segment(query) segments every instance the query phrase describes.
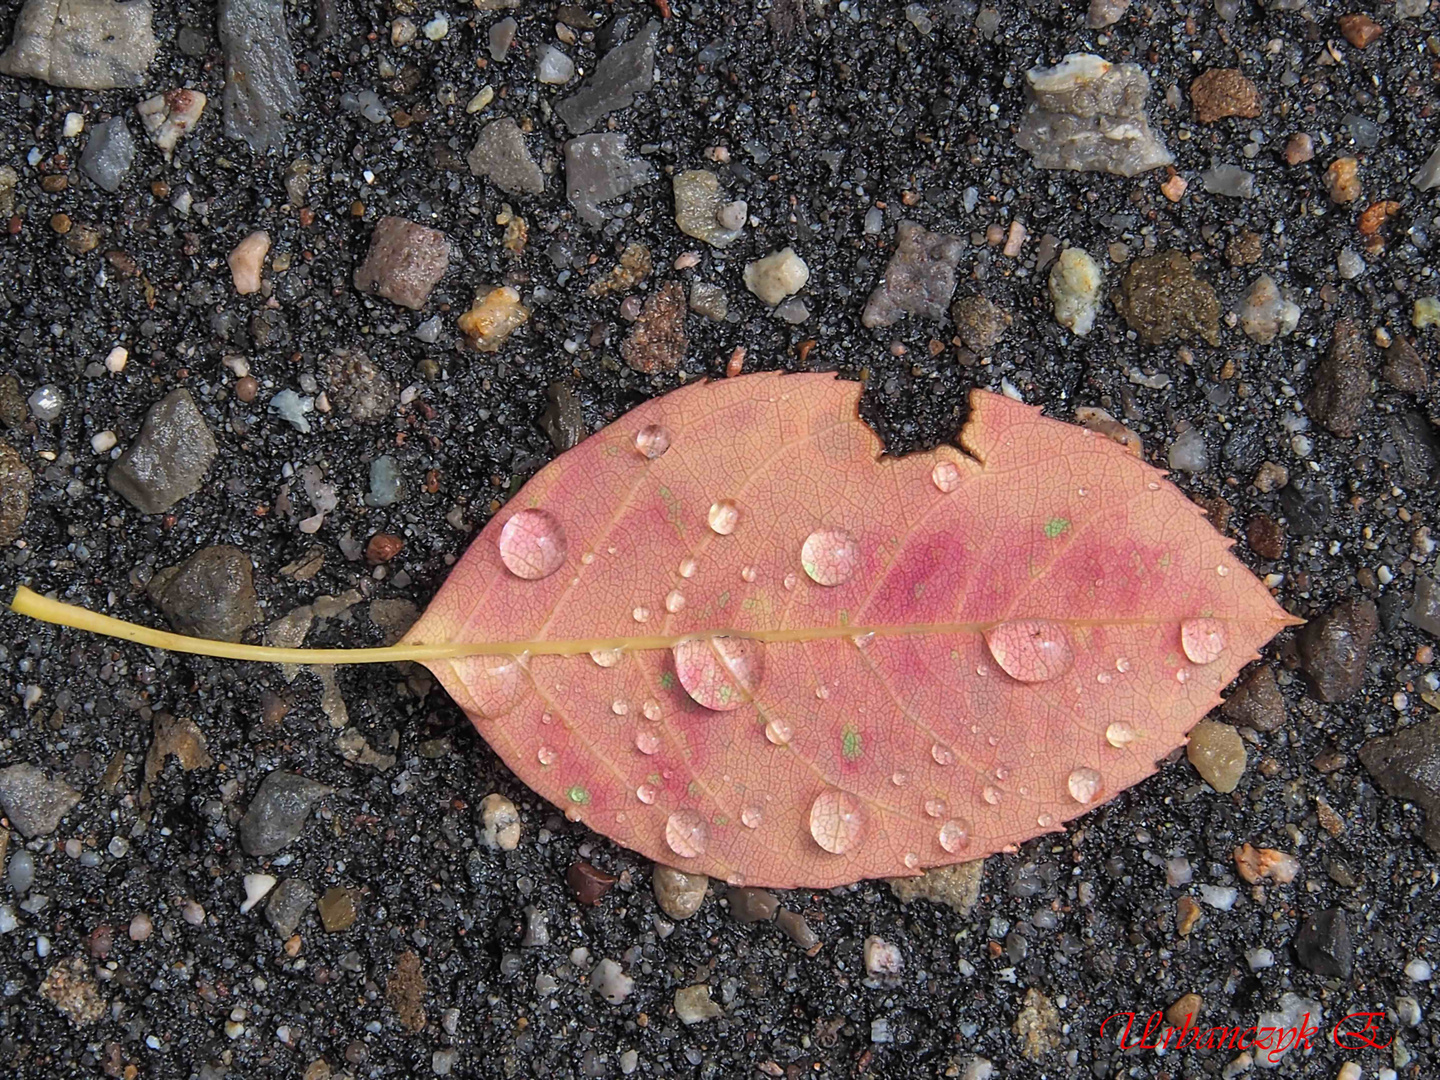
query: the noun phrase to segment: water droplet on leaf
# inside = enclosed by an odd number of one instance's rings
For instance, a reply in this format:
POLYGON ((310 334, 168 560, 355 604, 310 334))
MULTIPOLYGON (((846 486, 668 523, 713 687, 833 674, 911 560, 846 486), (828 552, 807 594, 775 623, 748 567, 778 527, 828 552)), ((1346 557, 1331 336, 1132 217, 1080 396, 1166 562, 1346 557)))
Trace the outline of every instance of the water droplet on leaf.
POLYGON ((741 822, 746 828, 755 829, 760 825, 763 819, 763 809, 757 804, 746 804, 742 809, 740 817, 741 822))
POLYGON ((642 754, 652 755, 658 752, 661 744, 658 734, 650 729, 642 729, 637 732, 635 742, 637 748, 642 754))
POLYGON ((653 699, 647 699, 642 706, 643 715, 649 720, 654 721, 658 721, 663 714, 663 709, 659 702, 653 699))
POLYGON ((756 580, 757 574, 755 567, 747 565, 740 570, 740 575, 745 582, 752 583, 756 580))
POLYGON ((1067 778, 1067 787, 1070 795, 1076 802, 1087 805, 1095 801, 1101 791, 1102 781, 1100 773, 1095 769, 1087 767, 1080 767, 1073 770, 1067 778))
POLYGON ((788 745, 793 737, 793 726, 786 720, 779 718, 772 718, 767 721, 764 731, 767 740, 773 744, 779 746, 788 745))
POLYGON ((739 523, 740 511, 736 504, 731 500, 726 499, 713 503, 709 509, 707 517, 708 523, 712 531, 719 535, 729 535, 733 533, 739 523))
POLYGON ((1141 734, 1126 723, 1117 721, 1109 725, 1106 730, 1106 738, 1110 745, 1117 748, 1124 748, 1139 740, 1141 734))
POLYGON ((647 783, 639 786, 636 790, 636 796, 639 801, 646 805, 653 805, 657 798, 658 794, 657 789, 652 785, 647 783))
POLYGON ((864 825, 864 809, 859 799, 851 793, 828 787, 816 797, 811 807, 809 822, 811 835, 820 847, 831 854, 844 854, 854 848, 860 840, 864 825))
POLYGON ((673 590, 667 594, 665 601, 665 608, 668 613, 675 614, 682 610, 685 605, 685 597, 677 590, 673 590))
POLYGON ((612 702, 612 710, 615 715, 625 715, 628 711, 628 703, 622 699, 617 699, 612 702))
POLYGON ((679 566, 678 571, 681 577, 687 579, 691 578, 695 574, 697 567, 696 561, 692 558, 687 558, 682 560, 679 566))
POLYGON ((932 757, 937 764, 943 766, 949 766, 953 764, 955 760, 955 756, 952 750, 949 748, 937 743, 932 746, 932 757))
POLYGON ((545 745, 541 745, 537 752, 537 759, 542 766, 548 767, 554 764, 557 759, 557 754, 554 749, 545 745))
POLYGON ((918 868, 920 860, 918 855, 913 852, 906 852, 902 857, 902 861, 907 869, 914 869, 918 868))
POLYGON ((891 780, 892 784, 897 787, 903 786, 908 782, 909 778, 908 774, 903 771, 897 771, 892 773, 891 780))
POLYGON ((786 590, 793 590, 798 583, 798 576, 792 573, 785 574, 782 584, 786 590))
POLYGON ((965 824, 958 820, 951 819, 945 822, 941 827, 938 834, 938 840, 942 848, 946 851, 953 854, 961 850, 969 843, 969 831, 965 824))
POLYGON ((695 810, 677 810, 667 818, 665 834, 666 843, 675 854, 682 858, 695 858, 705 853, 708 843, 708 829, 702 817, 695 810))
POLYGON ((990 805, 997 805, 1001 802, 1002 795, 999 789, 990 785, 986 785, 982 790, 982 797, 985 802, 990 805))
POLYGON ((1017 620, 998 624, 984 634, 992 655, 1001 668, 1014 679, 1024 682, 1039 682, 1057 678, 1070 669, 1074 660, 1073 650, 1065 630, 1058 624, 1044 620, 1017 620))
POLYGON ((678 679, 691 698, 704 707, 718 711, 733 710, 748 702, 763 680, 765 666, 764 647, 762 643, 750 639, 723 637, 689 639, 674 646, 672 652, 678 679))
POLYGON ((957 465, 949 461, 941 461, 936 463, 932 470, 931 477, 933 483, 940 492, 948 494, 954 491, 961 485, 961 474, 957 465))
POLYGON ((503 564, 517 577, 529 580, 541 579, 555 572, 565 562, 567 542, 564 528, 555 516, 543 509, 529 508, 520 511, 512 516, 501 530, 498 542, 499 551, 503 564))
POLYGON ((803 543, 801 555, 802 567, 817 584, 831 586, 842 584, 852 576, 859 564, 860 558, 859 547, 853 536, 845 530, 837 528, 824 528, 811 533, 803 543))
POLYGON ((946 812, 948 808, 947 802, 943 799, 936 798, 926 800, 924 807, 925 812, 929 817, 936 818, 942 817, 946 812))
POLYGON ((657 424, 643 426, 635 435, 635 445, 638 452, 646 458, 652 460, 660 457, 668 450, 671 444, 671 433, 665 426, 657 424))
POLYGON ((1221 621, 1213 618, 1196 618, 1184 620, 1181 625, 1181 643, 1186 656, 1194 663, 1200 665, 1210 664, 1221 656, 1225 647, 1225 627, 1221 621))
POLYGON ((1116 670, 1121 673, 1127 673, 1131 667, 1131 663, 1128 658, 1122 656, 1117 658, 1115 662, 1116 670))
POLYGON ((589 654, 592 660, 599 666, 603 668, 610 668, 616 666, 620 661, 623 655, 623 649, 619 648, 605 649, 592 650, 589 654))
POLYGON ((637 606, 632 610, 632 616, 637 623, 643 623, 649 620, 651 613, 649 607, 637 606))

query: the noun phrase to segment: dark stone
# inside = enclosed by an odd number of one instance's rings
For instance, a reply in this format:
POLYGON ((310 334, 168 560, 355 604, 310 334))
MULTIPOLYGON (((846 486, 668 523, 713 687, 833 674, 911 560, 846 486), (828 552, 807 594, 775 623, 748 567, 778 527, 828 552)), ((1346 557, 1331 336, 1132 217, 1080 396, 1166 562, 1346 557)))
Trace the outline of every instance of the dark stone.
POLYGON ((305 914, 315 902, 317 894, 309 884, 298 878, 289 878, 279 884, 269 898, 266 908, 266 916, 271 925, 282 938, 288 938, 294 934, 305 914))
POLYGON ((1112 302, 1143 344, 1159 345, 1173 338, 1192 339, 1198 336, 1213 346, 1219 344, 1219 301, 1212 287, 1196 275, 1191 260, 1178 251, 1170 250, 1154 256, 1135 259, 1126 270, 1119 289, 1112 297, 1112 302))
POLYGON ((652 19, 628 42, 612 49, 601 58, 592 74, 577 92, 557 105, 555 110, 571 131, 577 134, 588 130, 607 114, 629 106, 637 93, 651 89, 654 78, 656 44, 661 22, 652 19))
POLYGON ((1347 599, 1336 604, 1328 611, 1310 622, 1301 630, 1297 641, 1302 668, 1310 680, 1315 698, 1328 703, 1342 702, 1353 696, 1363 686, 1370 646, 1378 627, 1378 613, 1374 602, 1368 599, 1347 599))
POLYGON ((580 443, 589 433, 580 402, 566 381, 556 381, 546 388, 547 405, 539 420, 540 426, 549 438, 557 453, 562 453, 580 443))
POLYGON ((544 191, 544 175, 533 159, 525 143, 523 134, 515 121, 508 117, 492 121, 483 129, 467 157, 468 168, 473 175, 486 177, 504 192, 514 195, 525 193, 538 194, 544 191))
POLYGON ((1281 558, 1284 554, 1285 542, 1285 532, 1278 522, 1266 514, 1258 514, 1249 520, 1246 531, 1247 541, 1256 554, 1266 559, 1273 560, 1281 558))
POLYGON ((1277 730, 1284 725, 1286 718, 1285 702, 1276 682, 1272 669, 1268 666, 1261 666, 1253 671, 1237 688, 1226 701, 1222 710, 1224 716, 1235 724, 1264 732, 1277 730))
POLYGON ((1360 760, 1378 786, 1390 796, 1415 802, 1426 814, 1422 834, 1424 842, 1440 853, 1440 718, 1433 718, 1394 734, 1370 739, 1359 751, 1360 760))
POLYGON ((58 828, 63 818, 83 797, 62 778, 49 776, 43 769, 26 762, 0 768, 0 805, 13 828, 27 839, 51 834, 58 828))
POLYGON ((1349 978, 1353 965, 1353 948, 1344 912, 1337 907, 1312 914, 1302 924, 1293 942, 1299 964, 1317 974, 1328 978, 1349 978))
POLYGON ((118 191, 133 162, 137 148, 134 138, 123 118, 118 116, 93 127, 78 163, 80 172, 104 191, 112 193, 118 191))
POLYGON ((1299 480, 1294 480, 1282 490, 1279 499, 1281 508, 1286 518, 1287 531, 1291 536, 1306 537, 1318 534, 1328 521, 1332 508, 1332 500, 1329 491, 1319 483, 1311 485, 1299 480))
POLYGON ((177 388, 149 409, 137 438, 110 468, 106 477, 110 486, 143 513, 157 514, 168 510, 182 499, 198 491, 217 453, 217 448, 212 434, 188 390, 177 388))
POLYGON ((257 857, 273 855, 297 838, 303 829, 315 802, 333 791, 330 787, 297 774, 276 770, 265 775, 238 827, 241 846, 247 854, 257 857))
POLYGON ((1314 382, 1305 399, 1306 407, 1313 419, 1337 436, 1348 438, 1354 436, 1358 422, 1368 407, 1370 398, 1369 349, 1360 328, 1350 319, 1342 318, 1335 323, 1329 350, 1316 369, 1314 382))
POLYGON ((663 283, 646 302, 642 311, 621 346, 621 356, 633 370, 646 374, 674 370, 683 358, 688 347, 688 337, 684 328, 684 318, 687 307, 684 287, 672 281, 663 283))
POLYGON ((1417 575, 1413 602, 1403 613, 1404 620, 1432 635, 1440 637, 1440 582, 1429 576, 1417 575))
POLYGON ((732 887, 728 890, 727 897, 731 917, 739 923, 746 924, 771 921, 775 918, 780 906, 778 898, 771 892, 765 889, 742 887, 732 887))
POLYGON ((566 881, 575 899, 582 905, 592 906, 598 903, 611 889, 618 879, 616 876, 599 869, 584 860, 573 862, 566 872, 566 881))
POLYGON ((1421 395, 1428 389, 1430 380, 1426 364, 1410 341, 1402 335, 1396 335, 1385 350, 1385 358, 1381 373, 1385 381, 1394 388, 1411 395, 1421 395))
POLYGON ((907 315, 916 315, 937 321, 943 318, 956 286, 955 270, 964 248, 959 238, 945 233, 929 232, 915 222, 903 221, 897 227, 896 248, 880 281, 870 295, 862 312, 861 321, 867 327, 889 326, 907 315))
POLYGON ((1395 450, 1405 486, 1422 488, 1434 485, 1440 477, 1440 440, 1426 418, 1417 412, 1409 412, 1401 416, 1388 417, 1387 425, 1395 450))
POLYGON ((303 102, 287 30, 283 0, 220 0, 217 27, 225 58, 225 83, 223 92, 224 132, 230 138, 244 141, 258 155, 283 145, 288 129, 284 114, 298 112, 303 102))
POLYGON ((354 274, 354 286, 361 292, 378 295, 411 310, 422 309, 435 285, 444 277, 449 261, 449 243, 444 233, 399 217, 387 216, 381 218, 374 229, 366 259, 354 274))
POLYGON ((31 471, 17 451, 6 443, 0 442, 0 545, 7 545, 20 536, 29 508, 30 494, 33 489, 34 479, 31 471))
POLYGON ((179 565, 160 569, 148 585, 148 595, 161 609, 173 629, 179 633, 222 641, 239 642, 247 630, 261 619, 261 615, 253 582, 253 565, 249 556, 235 546, 220 545, 202 549, 179 565))

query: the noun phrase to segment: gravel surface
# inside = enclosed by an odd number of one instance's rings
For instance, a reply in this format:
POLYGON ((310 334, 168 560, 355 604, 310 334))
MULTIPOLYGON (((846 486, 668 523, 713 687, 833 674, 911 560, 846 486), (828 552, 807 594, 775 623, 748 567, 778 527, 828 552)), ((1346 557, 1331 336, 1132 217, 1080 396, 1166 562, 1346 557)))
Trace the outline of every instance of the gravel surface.
POLYGON ((936 882, 903 905, 886 883, 771 895, 663 874, 561 816, 517 783, 423 671, 373 666, 301 671, 165 654, 0 615, 5 725, 0 734, 0 1057, 13 1077, 502 1076, 1217 1077, 1249 1067, 1237 1050, 1119 1051, 1111 1013, 1193 1012, 1202 1027, 1323 1019, 1311 1051, 1285 1054, 1278 1076, 1440 1076, 1431 974, 1440 939, 1430 805, 1440 812, 1436 643, 1437 355, 1440 138, 1440 15, 1421 0, 1379 6, 1002 2, 540 5, 193 3, 67 0, 68 18, 113 32, 51 43, 55 2, 0 0, 0 37, 25 43, 0 69, 0 595, 21 583, 126 619, 214 626, 251 639, 324 646, 379 645, 401 634, 488 515, 561 448, 685 379, 776 367, 866 379, 864 414, 897 453, 954 436, 971 386, 1002 391, 1123 438, 1173 474, 1308 628, 1281 636, 1196 751, 1055 837, 936 882), (1103 56, 1042 76, 1043 128, 1075 143, 1022 150, 1032 70, 1070 53, 1103 56), (911 244, 866 321, 904 220, 956 239, 911 244), (1382 1049, 1333 1045, 1333 1024, 1372 1012, 1382 1049), (773 308, 747 287, 745 265, 789 248, 803 264, 766 264, 773 308), (699 169, 687 200, 687 231, 676 228, 672 178, 699 169), (1106 146, 1106 129, 1140 116, 1149 124, 1106 146), (1040 169, 1060 160, 1097 161, 1106 173, 1040 169))

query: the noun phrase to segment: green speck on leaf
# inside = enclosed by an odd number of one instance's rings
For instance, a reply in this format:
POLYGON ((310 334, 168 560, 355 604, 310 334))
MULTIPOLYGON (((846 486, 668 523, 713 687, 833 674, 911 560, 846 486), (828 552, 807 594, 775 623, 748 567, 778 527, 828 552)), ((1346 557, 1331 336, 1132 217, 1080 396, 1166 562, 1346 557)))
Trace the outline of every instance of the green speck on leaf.
POLYGON ((862 754, 862 741, 860 733, 855 727, 847 725, 844 729, 842 735, 842 753, 845 760, 850 761, 856 761, 862 754))
POLYGON ((728 606, 730 595, 729 589, 720 594, 717 600, 717 607, 723 609, 728 606))
POLYGON ((590 793, 584 787, 577 785, 573 785, 568 788, 566 793, 569 800, 573 803, 584 805, 589 803, 591 799, 590 793))
POLYGON ((1047 521, 1044 527, 1044 531, 1047 538, 1054 539, 1058 537, 1070 527, 1070 520, 1056 517, 1047 521))
POLYGON ((665 672, 660 675, 659 684, 660 688, 668 690, 674 686, 674 675, 670 672, 665 672))

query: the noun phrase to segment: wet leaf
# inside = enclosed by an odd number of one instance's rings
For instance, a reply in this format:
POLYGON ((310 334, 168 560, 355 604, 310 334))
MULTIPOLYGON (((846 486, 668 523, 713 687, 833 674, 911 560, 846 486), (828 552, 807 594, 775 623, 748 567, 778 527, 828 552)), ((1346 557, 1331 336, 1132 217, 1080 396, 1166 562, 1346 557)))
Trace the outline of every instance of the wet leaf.
POLYGON ((657 861, 741 884, 820 887, 972 859, 1049 832, 1141 780, 1220 699, 1218 692, 1278 629, 1292 622, 1182 493, 1112 441, 999 396, 975 391, 961 446, 891 459, 856 413, 860 386, 819 375, 759 375, 689 386, 641 406, 545 467, 491 520, 456 567, 406 642, 490 642, 489 655, 426 662, 515 773, 570 817, 657 861))

